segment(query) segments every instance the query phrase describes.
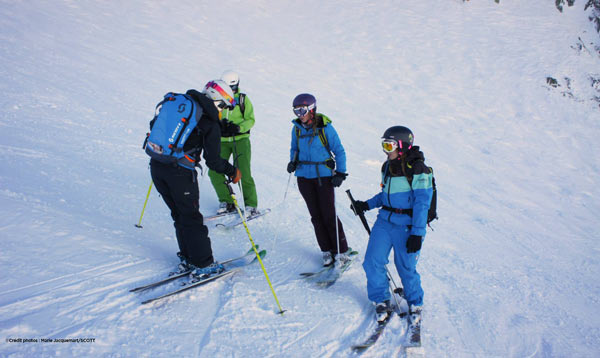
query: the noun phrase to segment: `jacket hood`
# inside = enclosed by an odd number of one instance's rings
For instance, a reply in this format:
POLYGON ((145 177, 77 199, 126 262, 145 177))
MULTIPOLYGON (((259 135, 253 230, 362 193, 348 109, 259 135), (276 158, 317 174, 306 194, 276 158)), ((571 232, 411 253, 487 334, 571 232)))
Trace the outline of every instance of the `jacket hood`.
POLYGON ((219 122, 219 112, 214 105, 213 101, 202 93, 194 89, 190 89, 185 94, 188 95, 202 107, 203 111, 203 116, 207 117, 212 121, 219 122))
POLYGON ((424 161, 425 159, 423 152, 421 152, 419 146, 413 146, 408 152, 406 155, 406 162, 410 165, 419 160, 424 161))

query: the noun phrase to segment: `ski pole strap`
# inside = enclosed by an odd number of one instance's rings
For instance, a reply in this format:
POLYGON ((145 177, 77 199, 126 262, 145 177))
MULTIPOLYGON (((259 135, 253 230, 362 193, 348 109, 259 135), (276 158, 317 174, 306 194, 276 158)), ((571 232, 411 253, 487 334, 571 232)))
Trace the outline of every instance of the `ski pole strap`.
POLYGON ((380 207, 384 210, 399 214, 405 214, 411 217, 412 217, 413 213, 413 210, 411 209, 401 209, 385 206, 380 207))

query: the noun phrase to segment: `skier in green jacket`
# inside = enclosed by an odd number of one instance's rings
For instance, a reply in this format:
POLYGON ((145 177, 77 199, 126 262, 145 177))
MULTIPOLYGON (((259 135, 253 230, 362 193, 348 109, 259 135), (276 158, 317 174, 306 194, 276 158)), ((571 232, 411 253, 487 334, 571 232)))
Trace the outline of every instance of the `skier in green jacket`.
MULTIPOLYGON (((250 130, 255 124, 253 105, 247 95, 239 91, 239 76, 236 72, 228 70, 222 74, 221 79, 230 86, 234 93, 237 105, 231 110, 223 110, 221 121, 221 158, 228 160, 232 155, 234 159, 234 164, 242 173, 241 183, 246 215, 251 216, 259 214, 257 208, 258 203, 255 183, 251 173, 251 153, 250 130)), ((225 176, 209 169, 209 177, 218 197, 220 203, 217 214, 235 211, 233 200, 225 184, 225 176)))

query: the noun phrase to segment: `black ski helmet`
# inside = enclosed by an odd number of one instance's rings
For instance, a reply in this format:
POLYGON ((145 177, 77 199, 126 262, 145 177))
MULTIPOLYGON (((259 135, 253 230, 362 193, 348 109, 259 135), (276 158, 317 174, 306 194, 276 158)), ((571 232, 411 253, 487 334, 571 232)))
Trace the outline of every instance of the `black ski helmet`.
POLYGON ((303 93, 296 96, 293 101, 293 107, 306 106, 312 111, 316 111, 316 98, 312 95, 307 93, 303 93), (313 107, 312 109, 309 107, 313 107))
POLYGON ((403 126, 394 126, 387 129, 383 134, 382 139, 390 139, 394 140, 398 143, 398 147, 400 154, 404 153, 412 147, 414 138, 412 131, 408 128, 403 126))

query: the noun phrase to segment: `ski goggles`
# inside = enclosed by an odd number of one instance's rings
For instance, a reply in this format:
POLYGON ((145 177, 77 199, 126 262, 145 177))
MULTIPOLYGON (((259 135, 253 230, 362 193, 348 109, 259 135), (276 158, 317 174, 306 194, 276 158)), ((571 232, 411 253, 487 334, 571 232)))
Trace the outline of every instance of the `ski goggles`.
POLYGON ((412 146, 413 145, 408 145, 407 148, 403 148, 403 144, 401 141, 397 141, 392 139, 383 139, 382 142, 382 147, 384 151, 384 152, 389 153, 393 152, 394 150, 398 149, 401 155, 404 152, 403 149, 409 150, 412 146))
POLYGON ((206 86, 212 88, 218 92, 225 100, 227 104, 230 108, 234 108, 236 104, 236 100, 232 97, 214 81, 210 81, 206 86))
POLYGON ((392 152, 398 148, 398 142, 394 140, 387 139, 383 139, 381 143, 382 145, 383 151, 387 153, 391 153, 392 152))
POLYGON ((294 107, 293 110, 294 114, 298 117, 302 117, 306 115, 307 113, 315 108, 315 106, 313 103, 312 105, 306 106, 302 106, 294 107))

